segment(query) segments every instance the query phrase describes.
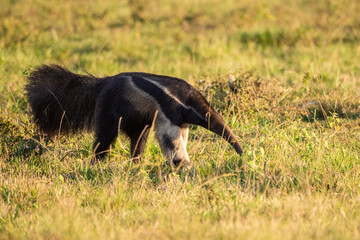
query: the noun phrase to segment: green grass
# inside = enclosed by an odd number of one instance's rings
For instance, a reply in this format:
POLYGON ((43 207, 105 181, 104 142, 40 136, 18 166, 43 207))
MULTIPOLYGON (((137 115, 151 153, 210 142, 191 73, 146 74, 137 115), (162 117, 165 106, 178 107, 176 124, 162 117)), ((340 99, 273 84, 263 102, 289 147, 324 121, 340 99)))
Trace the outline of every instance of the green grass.
POLYGON ((151 1, 107 1, 3 0, 0 14, 0 239, 201 239, 360 239, 360 23, 360 5, 351 0, 317 1, 257 0, 251 1, 213 0, 151 1), (187 170, 176 171, 167 166, 152 132, 141 164, 129 163, 129 141, 122 135, 111 149, 109 159, 95 166, 90 165, 93 136, 89 134, 49 139, 39 134, 33 123, 24 93, 25 77, 32 68, 45 63, 64 64, 77 73, 88 72, 98 76, 112 75, 124 71, 142 71, 181 77, 196 86, 225 118, 244 147, 245 153, 240 158, 227 143, 208 131, 191 126, 188 150, 192 162, 187 170))

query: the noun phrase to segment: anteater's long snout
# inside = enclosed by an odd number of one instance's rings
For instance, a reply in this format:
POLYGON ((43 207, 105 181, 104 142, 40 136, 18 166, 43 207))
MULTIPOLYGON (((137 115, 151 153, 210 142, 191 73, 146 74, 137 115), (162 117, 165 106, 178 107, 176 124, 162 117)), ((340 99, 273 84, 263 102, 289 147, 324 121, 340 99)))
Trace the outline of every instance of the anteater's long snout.
POLYGON ((215 133, 223 138, 231 144, 234 148, 238 154, 243 154, 243 150, 235 135, 228 126, 223 119, 217 112, 213 111, 212 111, 208 117, 208 126, 209 130, 215 133))

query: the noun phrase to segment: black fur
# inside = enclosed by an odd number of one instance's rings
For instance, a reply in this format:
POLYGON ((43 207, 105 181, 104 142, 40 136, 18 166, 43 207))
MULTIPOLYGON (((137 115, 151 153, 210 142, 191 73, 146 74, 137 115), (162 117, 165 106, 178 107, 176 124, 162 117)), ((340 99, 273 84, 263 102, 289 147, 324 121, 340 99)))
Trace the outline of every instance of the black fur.
MULTIPOLYGON (((142 91, 155 99, 164 115, 175 125, 180 127, 185 123, 200 125, 212 131, 225 138, 235 148, 238 153, 242 153, 242 149, 237 141, 235 136, 218 113, 212 109, 204 97, 194 88, 183 80, 165 76, 143 73, 123 73, 112 77, 98 78, 91 75, 77 75, 64 68, 57 65, 43 65, 32 72, 28 78, 28 83, 25 88, 29 103, 31 107, 35 122, 42 131, 51 136, 60 133, 64 134, 73 133, 84 129, 88 130, 95 129, 95 136, 94 149, 97 156, 103 157, 111 144, 117 136, 120 122, 120 129, 130 137, 131 143, 131 154, 132 158, 138 158, 142 155, 155 114, 156 106, 150 106, 145 110, 136 105, 136 95, 132 95, 129 81, 142 91), (163 86, 172 95, 166 94, 159 86, 163 86), (171 95, 182 101, 180 105, 171 95)), ((168 144, 172 144, 169 139, 168 144)))
POLYGON ((28 78, 28 83, 25 88, 27 97, 33 113, 35 122, 40 128, 44 132, 51 136, 60 133, 67 133, 79 131, 86 129, 91 129, 93 124, 93 118, 97 97, 104 85, 106 85, 106 79, 102 80, 96 78, 90 75, 78 75, 74 74, 62 67, 55 65, 48 66, 44 65, 32 72, 28 78))

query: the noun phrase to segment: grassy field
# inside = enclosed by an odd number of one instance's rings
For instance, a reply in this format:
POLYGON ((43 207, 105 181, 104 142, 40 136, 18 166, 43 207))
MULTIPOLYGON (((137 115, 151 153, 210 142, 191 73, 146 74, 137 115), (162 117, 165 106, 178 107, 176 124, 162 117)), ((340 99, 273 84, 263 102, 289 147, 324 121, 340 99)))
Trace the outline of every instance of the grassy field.
POLYGON ((360 239, 360 5, 354 0, 291 1, 287 0, 266 1, 262 0, 180 0, 169 1, 121 0, 76 1, 42 0, 2 0, 0 11, 0 239, 284 239, 360 239), (93 136, 90 132, 77 136, 49 139, 39 134, 32 122, 24 91, 27 74, 35 67, 44 64, 59 63, 78 73, 91 73, 97 76, 113 75, 123 71, 142 71, 181 77, 200 89, 212 105, 223 115, 244 147, 245 153, 241 157, 222 139, 201 128, 191 127, 188 149, 191 161, 189 169, 177 171, 167 166, 152 132, 142 162, 137 165, 129 162, 129 140, 124 136, 119 137, 106 160, 95 166, 90 165, 93 136))

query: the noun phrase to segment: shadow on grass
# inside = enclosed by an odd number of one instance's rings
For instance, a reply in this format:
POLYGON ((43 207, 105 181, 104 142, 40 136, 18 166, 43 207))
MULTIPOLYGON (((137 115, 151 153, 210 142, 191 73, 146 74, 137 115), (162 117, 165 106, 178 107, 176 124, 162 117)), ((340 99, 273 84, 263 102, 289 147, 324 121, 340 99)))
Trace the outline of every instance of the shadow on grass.
POLYGON ((303 106, 303 110, 300 112, 303 121, 309 122, 313 122, 316 120, 327 120, 330 118, 334 118, 349 119, 354 120, 360 118, 360 104, 352 102, 341 102, 335 99, 336 100, 314 100, 309 102, 303 106))

